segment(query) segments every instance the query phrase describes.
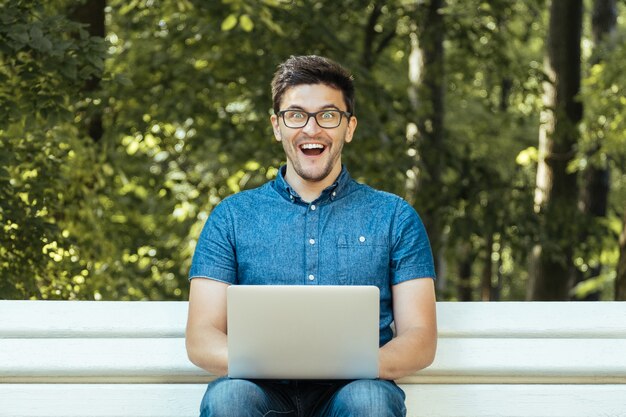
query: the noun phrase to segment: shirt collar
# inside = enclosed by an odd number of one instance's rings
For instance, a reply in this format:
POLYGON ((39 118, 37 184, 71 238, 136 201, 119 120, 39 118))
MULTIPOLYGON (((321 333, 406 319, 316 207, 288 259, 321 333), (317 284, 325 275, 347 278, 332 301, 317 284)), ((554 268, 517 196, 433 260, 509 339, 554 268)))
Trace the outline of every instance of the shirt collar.
MULTIPOLYGON (((346 167, 343 164, 341 171, 336 181, 324 190, 320 196, 316 201, 318 204, 324 201, 329 200, 333 201, 339 198, 348 192, 348 185, 353 181, 346 167)), ((279 169, 276 178, 273 183, 273 188, 282 196, 286 199, 295 202, 302 201, 300 197, 295 190, 293 190, 285 180, 286 164, 279 169)))

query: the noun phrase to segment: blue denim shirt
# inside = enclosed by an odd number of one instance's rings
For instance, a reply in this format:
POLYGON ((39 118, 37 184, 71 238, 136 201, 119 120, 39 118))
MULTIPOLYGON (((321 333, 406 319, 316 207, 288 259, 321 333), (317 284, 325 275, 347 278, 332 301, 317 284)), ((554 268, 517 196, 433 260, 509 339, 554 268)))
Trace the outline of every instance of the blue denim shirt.
POLYGON ((391 290, 393 285, 412 279, 435 277, 431 248, 423 224, 414 209, 400 197, 355 182, 344 167, 336 182, 325 190, 318 199, 310 203, 304 202, 284 180, 284 166, 275 180, 255 189, 241 192, 225 199, 213 210, 202 231, 195 250, 189 278, 204 277, 232 284, 258 285, 262 284, 295 285, 376 285, 380 290, 380 346, 392 339, 391 324, 393 320, 391 290))

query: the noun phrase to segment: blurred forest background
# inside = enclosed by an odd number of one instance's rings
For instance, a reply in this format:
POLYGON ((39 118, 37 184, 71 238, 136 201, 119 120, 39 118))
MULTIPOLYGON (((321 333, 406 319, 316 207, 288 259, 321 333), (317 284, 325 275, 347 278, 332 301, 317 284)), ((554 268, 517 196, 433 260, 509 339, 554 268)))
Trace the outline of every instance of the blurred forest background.
POLYGON ((223 197, 261 184, 274 177, 284 158, 281 146, 274 142, 268 119, 271 109, 269 82, 277 64, 292 54, 319 54, 334 58, 352 70, 356 78, 359 126, 355 140, 345 149, 344 162, 357 180, 397 194, 411 202, 425 220, 436 257, 440 300, 626 300, 626 2, 622 0, 97 0, 0 0, 0 299, 176 300, 188 297, 187 273, 198 234, 212 209, 223 197))

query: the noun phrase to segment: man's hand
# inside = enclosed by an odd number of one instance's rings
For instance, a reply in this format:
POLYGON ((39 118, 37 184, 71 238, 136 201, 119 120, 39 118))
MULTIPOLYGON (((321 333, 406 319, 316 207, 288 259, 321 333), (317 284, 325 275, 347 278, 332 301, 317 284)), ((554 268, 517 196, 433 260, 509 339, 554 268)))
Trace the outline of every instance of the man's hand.
POLYGON ((188 317, 186 332, 186 346, 189 359, 197 366, 206 370, 214 375, 220 376, 228 374, 228 366, 226 304, 226 291, 228 284, 216 280, 201 278, 196 278, 191 280, 188 317))
POLYGON ((379 364, 379 375, 380 379, 394 380, 411 374, 430 365, 434 361, 437 341, 437 334, 434 280, 430 278, 421 278, 403 282, 392 287, 393 312, 396 331, 396 337, 380 349, 379 364))

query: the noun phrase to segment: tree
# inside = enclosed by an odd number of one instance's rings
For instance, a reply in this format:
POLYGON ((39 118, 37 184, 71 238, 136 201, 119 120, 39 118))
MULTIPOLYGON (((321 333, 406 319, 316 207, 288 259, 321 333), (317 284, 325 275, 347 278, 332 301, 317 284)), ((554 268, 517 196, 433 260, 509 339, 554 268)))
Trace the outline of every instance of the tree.
POLYGON ((580 90, 581 72, 581 42, 583 9, 582 0, 568 2, 553 0, 550 7, 549 31, 546 46, 545 70, 547 78, 544 84, 544 109, 542 113, 539 141, 539 161, 535 199, 536 210, 540 220, 540 237, 534 249, 531 282, 529 289, 529 297, 534 300, 567 300, 573 283, 570 281, 573 251, 570 236, 578 236, 576 207, 577 199, 577 177, 569 166, 574 157, 578 136, 577 126, 582 117, 582 103, 576 98, 580 90))
POLYGON ((49 295, 66 296, 73 287, 73 280, 81 279, 82 266, 77 262, 80 251, 73 236, 58 221, 58 217, 65 209, 65 191, 76 187, 66 175, 67 168, 73 164, 76 132, 71 125, 74 105, 82 99, 81 86, 89 79, 100 74, 104 48, 102 39, 90 37, 81 26, 70 20, 56 8, 36 1, 0 1, 2 12, 0 16, 0 220, 0 298, 42 297, 49 295))
MULTIPOLYGON (((105 19, 105 14, 106 0, 84 0, 70 6, 69 15, 70 19, 81 24, 91 37, 102 39, 106 38, 105 19)), ((87 133, 96 142, 100 140, 103 134, 102 113, 98 106, 81 105, 86 108, 82 111, 87 133)), ((84 84, 83 91, 88 95, 97 92, 100 86, 101 78, 99 75, 92 75, 84 84)), ((103 64, 99 60, 95 61, 101 70, 103 68, 103 64)))
POLYGON ((626 79, 621 68, 626 55, 623 26, 618 23, 614 24, 616 17, 623 8, 623 4, 609 1, 599 1, 594 4, 592 19, 592 32, 593 48, 580 96, 585 105, 585 113, 581 130, 582 134, 575 166, 581 170, 583 182, 581 186, 582 217, 581 244, 576 255, 576 267, 580 270, 579 275, 582 279, 574 289, 576 298, 597 297, 599 293, 604 298, 611 296, 618 297, 620 282, 625 281, 624 268, 619 266, 623 259, 620 255, 620 233, 624 227, 623 216, 626 199, 623 176, 626 165, 626 102, 622 98, 626 79))
MULTIPOLYGON (((356 78, 359 127, 355 140, 345 147, 344 161, 357 180, 407 198, 424 218, 435 248, 440 299, 524 299, 529 258, 534 242, 566 264, 572 253, 579 270, 603 265, 599 277, 581 282, 577 294, 599 287, 606 299, 619 287, 624 268, 616 270, 626 193, 624 176, 626 132, 623 62, 626 58, 623 23, 593 49, 592 61, 578 97, 585 110, 579 138, 569 136, 562 117, 570 107, 552 112, 559 120, 550 136, 554 153, 544 162, 555 172, 574 176, 592 167, 611 169, 606 216, 598 219, 588 236, 567 254, 562 250, 584 232, 579 211, 571 230, 548 219, 551 204, 566 199, 560 182, 549 190, 551 199, 536 216, 532 206, 537 158, 536 144, 543 74, 541 66, 548 13, 546 1, 456 0, 415 2, 370 0, 229 1, 165 0, 100 0, 62 1, 46 5, 32 0, 0 1, 0 179, 0 298, 124 299, 185 299, 188 286, 186 275, 199 231, 213 207, 229 195, 272 179, 284 158, 267 122, 271 106, 268 87, 276 64, 292 54, 324 54, 351 68, 356 78), (575 150, 571 161, 558 160, 559 147, 575 150)), ((555 82, 560 100, 566 87, 555 82)), ((573 36, 552 34, 554 40, 573 36)))
POLYGON ((623 227, 622 231, 619 238, 619 261, 616 272, 615 289, 615 300, 620 301, 626 301, 626 210, 624 210, 624 216, 622 221, 623 227))
POLYGON ((409 97, 413 114, 408 120, 413 120, 407 127, 407 142, 415 151, 415 161, 411 171, 416 182, 409 197, 421 213, 430 239, 436 261, 436 270, 440 269, 438 262, 441 246, 443 223, 442 209, 444 197, 441 192, 443 166, 446 155, 444 133, 445 101, 445 58, 443 45, 445 33, 444 12, 445 0, 430 0, 414 12, 413 23, 413 30, 410 36, 409 77, 410 84, 409 97))
MULTIPOLYGON (((466 300, 470 293, 472 299, 522 298, 526 275, 524 269, 510 266, 523 264, 527 251, 527 241, 534 232, 534 222, 528 205, 530 168, 517 166, 516 156, 532 145, 536 139, 532 118, 538 109, 530 98, 538 96, 536 61, 542 56, 537 39, 543 33, 536 23, 542 13, 542 5, 534 2, 513 3, 505 1, 450 2, 444 10, 445 22, 446 101, 445 146, 443 150, 441 182, 432 184, 439 202, 439 220, 443 227, 444 255, 440 261, 441 280, 449 281, 449 287, 462 289, 457 298, 466 300), (455 283, 461 276, 455 273, 445 275, 446 263, 451 264, 450 271, 464 271, 465 283, 455 283)), ((456 297, 453 292, 445 289, 439 282, 441 297, 456 297)))
MULTIPOLYGON (((583 249, 586 254, 585 258, 589 259, 591 253, 601 251, 601 245, 591 244, 598 241, 597 234, 593 231, 603 229, 601 219, 606 218, 608 209, 608 201, 610 181, 610 172, 608 164, 600 158, 593 158, 601 149, 600 142, 594 144, 587 144, 592 147, 586 151, 585 159, 589 162, 581 174, 580 197, 579 205, 583 218, 583 222, 579 240, 587 243, 583 249)), ((593 4, 592 16, 592 37, 594 49, 600 51, 611 43, 606 41, 611 39, 615 33, 617 20, 617 6, 615 0, 595 0, 593 4)), ((572 279, 577 285, 589 279, 596 279, 601 275, 602 265, 597 262, 585 272, 577 268, 573 269, 574 275, 572 279)), ((600 300, 600 291, 598 287, 593 291, 587 291, 576 298, 590 300, 600 300)), ((591 66, 599 64, 602 54, 597 52, 590 61, 591 66)))

